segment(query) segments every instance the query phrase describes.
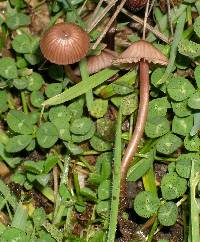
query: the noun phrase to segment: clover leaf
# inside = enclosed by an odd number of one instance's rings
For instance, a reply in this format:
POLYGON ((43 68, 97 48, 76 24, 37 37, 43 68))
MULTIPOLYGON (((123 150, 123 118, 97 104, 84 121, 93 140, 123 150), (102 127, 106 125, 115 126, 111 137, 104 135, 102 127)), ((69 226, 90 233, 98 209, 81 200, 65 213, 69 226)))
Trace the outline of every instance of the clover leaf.
POLYGON ((189 108, 188 105, 188 99, 187 99, 185 100, 184 100, 180 102, 172 101, 171 103, 173 110, 173 112, 177 115, 175 116, 181 117, 185 117, 191 115, 192 111, 193 110, 189 108))
POLYGON ((160 201, 158 197, 152 193, 147 191, 144 191, 137 194, 134 200, 134 209, 137 214, 142 217, 147 218, 151 217, 154 213, 156 213, 159 207, 160 203, 160 201))
POLYGON ((184 39, 180 41, 178 46, 178 50, 181 54, 189 57, 192 58, 198 57, 200 54, 200 45, 192 41, 187 39, 184 39))
POLYGON ((195 91, 194 87, 193 86, 190 82, 190 81, 183 77, 173 77, 167 86, 167 90, 169 95, 172 99, 176 101, 180 101, 184 100, 192 95, 195 91))
POLYGON ((198 91, 192 95, 188 100, 188 106, 193 109, 200 109, 200 91, 198 91))
POLYGON ((200 16, 196 18, 193 25, 194 26, 194 30, 198 37, 200 37, 200 16))
POLYGON ((28 146, 32 139, 32 136, 30 135, 19 135, 15 136, 9 139, 7 145, 6 143, 6 147, 5 147, 7 152, 13 153, 18 152, 22 150, 27 146, 28 146))
POLYGON ((170 131, 170 124, 168 120, 164 117, 156 116, 158 117, 152 117, 148 119, 145 128, 145 132, 148 137, 152 138, 156 138, 162 136, 170 131))
POLYGON ((187 117, 181 117, 183 118, 177 117, 175 116, 172 123, 172 131, 177 134, 185 136, 189 134, 192 128, 193 124, 193 115, 191 115, 187 117))
POLYGON ((161 181, 161 189, 162 195, 165 200, 170 200, 178 198, 183 195, 186 191, 187 187, 187 180, 178 176, 174 171, 163 176, 162 180, 161 181))
POLYGON ((178 214, 178 209, 175 203, 173 202, 167 202, 163 204, 162 204, 158 210, 158 219, 161 225, 166 226, 171 226, 176 223, 177 218, 178 214))
POLYGON ((194 136, 187 135, 184 140, 184 144, 185 148, 189 151, 194 151, 198 152, 200 147, 200 139, 197 134, 194 136))
POLYGON ((13 30, 21 26, 28 25, 32 22, 31 21, 30 16, 27 15, 23 13, 19 12, 18 13, 16 12, 9 12, 6 16, 6 23, 9 28, 13 30))
POLYGON ((167 155, 168 155, 176 151, 182 144, 182 140, 177 136, 173 134, 169 133, 165 135, 159 139, 156 145, 156 150, 161 153, 167 155))
POLYGON ((180 176, 184 178, 190 178, 191 169, 192 165, 192 162, 194 162, 194 167, 196 172, 200 172, 200 167, 199 163, 200 157, 198 154, 194 153, 189 153, 187 154, 182 154, 177 158, 176 163, 176 171, 178 174, 180 176))
POLYGON ((59 136, 58 132, 54 124, 50 123, 51 122, 47 122, 42 124, 41 125, 37 131, 36 133, 36 137, 39 145, 44 148, 49 148, 53 146, 56 142, 58 140, 58 136, 59 136))
POLYGON ((91 115, 96 118, 100 118, 104 116, 106 114, 108 106, 108 102, 107 100, 99 99, 95 99, 93 103, 90 111, 91 115))
POLYGON ((22 112, 15 110, 10 110, 7 116, 7 122, 9 126, 14 132, 22 134, 31 134, 33 131, 33 124, 29 122, 29 118, 28 115, 27 115, 22 112))
POLYGON ((18 74, 17 73, 17 69, 15 61, 10 57, 4 57, 0 59, 0 76, 1 76, 7 79, 12 79, 17 78, 18 74))
POLYGON ((161 116, 165 116, 167 112, 167 108, 168 110, 171 106, 168 100, 167 101, 167 97, 162 97, 164 98, 158 98, 151 101, 149 103, 148 118, 150 117, 161 116))

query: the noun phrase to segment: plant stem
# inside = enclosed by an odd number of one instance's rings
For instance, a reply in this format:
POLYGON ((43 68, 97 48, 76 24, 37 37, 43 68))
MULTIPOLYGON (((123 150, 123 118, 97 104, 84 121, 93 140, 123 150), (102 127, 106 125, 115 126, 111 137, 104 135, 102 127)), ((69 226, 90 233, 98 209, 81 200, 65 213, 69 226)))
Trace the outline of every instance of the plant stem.
POLYGON ((126 0, 122 0, 121 3, 120 3, 112 17, 110 19, 102 33, 98 38, 97 40, 92 47, 92 49, 96 49, 96 48, 99 44, 107 32, 111 26, 115 19, 118 15, 125 4, 126 2, 126 0))
POLYGON ((143 32, 143 38, 142 36, 143 40, 145 40, 146 28, 147 21, 149 9, 150 0, 148 0, 146 6, 145 15, 144 19, 143 32))
POLYGON ((139 106, 136 124, 135 127, 131 140, 126 150, 122 161, 121 174, 121 185, 125 187, 127 173, 130 165, 132 161, 133 157, 137 151, 138 146, 141 139, 143 135, 144 130, 147 117, 148 110, 149 94, 149 67, 148 63, 142 60, 140 62, 140 97, 139 106))
POLYGON ((28 107, 27 106, 25 93, 22 91, 21 92, 21 99, 24 113, 27 114, 28 114, 28 107))
POLYGON ((179 18, 177 22, 175 32, 174 37, 171 48, 170 53, 169 63, 167 67, 163 76, 159 82, 159 84, 165 83, 170 73, 173 71, 175 59, 177 54, 178 45, 182 37, 182 36, 184 29, 185 22, 186 18, 186 12, 183 12, 183 13, 179 18))
POLYGON ((69 65, 64 65, 64 71, 66 75, 69 79, 75 83, 78 83, 80 80, 80 78, 76 76, 71 68, 71 66, 69 65))
POLYGON ((117 124, 116 133, 115 143, 114 162, 113 182, 112 190, 111 209, 110 214, 110 218, 108 236, 108 242, 114 242, 115 240, 115 236, 117 223, 118 211, 119 204, 120 186, 120 176, 121 156, 122 152, 121 147, 121 134, 122 116, 121 109, 120 107, 118 114, 117 124))
MULTIPOLYGON (((82 79, 82 81, 84 81, 88 80, 89 76, 87 63, 87 59, 85 58, 83 58, 80 62, 80 71, 82 79)), ((92 89, 87 92, 86 93, 86 102, 88 110, 89 111, 91 110, 93 103, 93 96, 92 89)))

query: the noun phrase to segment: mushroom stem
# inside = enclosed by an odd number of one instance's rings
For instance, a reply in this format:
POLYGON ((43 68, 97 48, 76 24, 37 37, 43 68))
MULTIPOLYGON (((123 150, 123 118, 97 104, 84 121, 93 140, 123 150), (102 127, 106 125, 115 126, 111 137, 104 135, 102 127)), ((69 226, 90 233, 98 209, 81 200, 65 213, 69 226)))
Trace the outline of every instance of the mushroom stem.
POLYGON ((73 70, 72 70, 70 65, 64 65, 64 70, 66 75, 69 79, 75 83, 76 83, 80 82, 80 78, 74 74, 73 70))
POLYGON ((149 64, 145 61, 142 59, 140 62, 140 97, 139 106, 136 124, 135 127, 131 140, 129 143, 122 160, 121 173, 121 187, 125 187, 126 182, 126 178, 129 167, 137 150, 140 141, 143 135, 144 130, 148 112, 149 92, 149 64))

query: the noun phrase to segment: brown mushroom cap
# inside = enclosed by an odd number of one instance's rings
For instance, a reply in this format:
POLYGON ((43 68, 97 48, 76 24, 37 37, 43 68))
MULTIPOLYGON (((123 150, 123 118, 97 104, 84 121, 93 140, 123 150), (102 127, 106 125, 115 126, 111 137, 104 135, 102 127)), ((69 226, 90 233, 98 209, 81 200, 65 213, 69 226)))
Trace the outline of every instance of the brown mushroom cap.
MULTIPOLYGON (((88 72, 89 74, 93 74, 103 69, 107 68, 111 66, 114 59, 118 55, 115 52, 108 49, 103 49, 99 55, 97 55, 88 57, 87 60, 88 72)), ((80 72, 78 68, 73 72, 77 75, 80 75, 80 72)))
POLYGON ((114 64, 123 63, 136 63, 143 59, 150 63, 151 62, 155 64, 166 65, 168 64, 168 60, 166 56, 150 43, 144 40, 140 40, 136 42, 135 42, 126 49, 118 58, 113 61, 114 64))
POLYGON ((89 47, 89 38, 86 32, 79 27, 79 26, 73 23, 58 23, 51 28, 45 33, 40 42, 40 45, 41 51, 45 58, 54 63, 57 64, 65 65, 70 64, 77 62, 87 54, 89 47))

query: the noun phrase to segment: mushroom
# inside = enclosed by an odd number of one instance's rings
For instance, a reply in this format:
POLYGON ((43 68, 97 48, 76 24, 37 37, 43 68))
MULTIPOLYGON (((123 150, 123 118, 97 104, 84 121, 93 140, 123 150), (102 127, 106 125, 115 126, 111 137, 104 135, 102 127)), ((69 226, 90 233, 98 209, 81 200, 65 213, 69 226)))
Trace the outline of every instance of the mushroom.
MULTIPOLYGON (((93 74, 103 69, 107 68, 111 66, 114 59, 115 57, 116 59, 117 55, 115 52, 108 49, 103 49, 99 55, 97 55, 91 56, 87 58, 88 73, 91 74, 93 74)), ((80 73, 79 68, 76 68, 74 72, 76 75, 80 75, 80 73)))
POLYGON ((168 64, 168 60, 160 51, 147 41, 143 40, 139 40, 127 48, 119 57, 119 58, 114 61, 114 63, 135 63, 139 62, 140 68, 140 99, 138 112, 137 119, 134 131, 131 139, 125 152, 122 160, 121 173, 121 184, 122 188, 125 187, 127 173, 130 165, 135 154, 137 150, 138 145, 143 135, 144 130, 147 117, 148 110, 149 96, 149 63, 151 62, 155 64, 166 65, 168 64))
POLYGON ((72 71, 70 74, 70 69, 68 65, 77 62, 84 57, 85 57, 89 49, 89 37, 87 33, 83 29, 77 25, 73 23, 58 23, 49 29, 43 36, 40 42, 40 47, 41 51, 45 58, 51 62, 56 64, 65 66, 65 70, 69 76, 73 74, 72 71))
POLYGON ((147 0, 127 0, 126 2, 126 6, 131 10, 135 12, 136 12, 142 9, 147 4, 147 0))

